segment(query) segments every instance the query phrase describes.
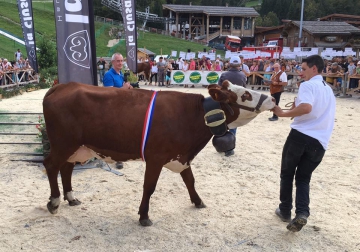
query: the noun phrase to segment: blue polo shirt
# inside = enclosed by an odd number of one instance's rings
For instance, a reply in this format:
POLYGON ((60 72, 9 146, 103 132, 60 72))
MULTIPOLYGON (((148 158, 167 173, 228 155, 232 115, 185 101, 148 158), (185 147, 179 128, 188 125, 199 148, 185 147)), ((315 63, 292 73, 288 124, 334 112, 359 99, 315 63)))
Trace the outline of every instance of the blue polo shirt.
POLYGON ((124 76, 120 70, 120 74, 118 74, 112 67, 104 76, 103 81, 103 85, 106 87, 115 87, 119 88, 123 87, 124 80, 124 76))

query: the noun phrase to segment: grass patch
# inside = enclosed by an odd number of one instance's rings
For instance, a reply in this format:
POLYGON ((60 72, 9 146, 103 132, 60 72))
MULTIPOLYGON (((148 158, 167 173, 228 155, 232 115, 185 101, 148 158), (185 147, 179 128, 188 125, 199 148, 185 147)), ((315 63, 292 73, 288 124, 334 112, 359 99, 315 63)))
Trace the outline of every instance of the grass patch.
MULTIPOLYGON (((170 54, 174 50, 187 52, 189 48, 193 52, 203 52, 203 48, 210 49, 210 48, 203 45, 169 36, 165 36, 154 33, 139 31, 138 48, 145 48, 157 54, 170 54)), ((42 2, 33 2, 34 20, 34 26, 37 33, 43 34, 46 33, 51 39, 55 41, 56 37, 53 3, 51 2, 46 1, 42 2)), ((16 1, 14 0, 0 0, 1 7, 0 10, 0 16, 3 16, 17 23, 17 25, 8 21, 3 21, 6 19, 0 19, 0 28, 21 38, 23 38, 16 1)), ((96 37, 96 46, 97 56, 110 56, 115 52, 119 52, 126 56, 126 48, 125 41, 123 40, 113 48, 107 47, 109 39, 110 41, 109 32, 110 26, 104 27, 104 23, 95 23, 95 32, 100 31, 96 37)), ((6 42, 7 45, 5 49, 0 48, 0 55, 10 55, 13 60, 14 47, 13 42, 9 40, 11 42, 6 42)), ((216 53, 223 57, 226 53, 220 50, 216 53)), ((24 47, 17 46, 24 52, 25 52, 24 47)), ((35 36, 38 42, 39 40, 39 34, 35 36)), ((9 39, 3 38, 2 42, 9 39)))
POLYGON ((258 1, 260 0, 251 0, 253 1, 249 1, 244 5, 247 7, 255 7, 259 5, 261 5, 262 1, 263 0, 258 1))

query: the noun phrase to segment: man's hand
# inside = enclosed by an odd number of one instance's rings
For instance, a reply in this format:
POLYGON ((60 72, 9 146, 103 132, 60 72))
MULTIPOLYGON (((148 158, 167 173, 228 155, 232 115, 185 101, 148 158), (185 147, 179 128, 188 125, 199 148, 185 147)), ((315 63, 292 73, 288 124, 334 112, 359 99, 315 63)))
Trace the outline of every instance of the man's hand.
POLYGON ((127 89, 133 89, 133 88, 130 84, 130 82, 125 82, 123 85, 124 88, 127 89))
POLYGON ((271 111, 277 115, 279 117, 281 117, 283 113, 283 110, 278 106, 276 104, 274 108, 269 111, 271 111))

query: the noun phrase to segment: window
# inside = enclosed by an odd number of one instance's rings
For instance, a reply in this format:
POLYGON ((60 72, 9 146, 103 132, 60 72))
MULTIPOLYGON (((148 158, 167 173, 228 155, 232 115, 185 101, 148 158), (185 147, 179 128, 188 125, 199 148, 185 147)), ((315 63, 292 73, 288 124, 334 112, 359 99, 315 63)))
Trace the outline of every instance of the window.
POLYGON ((245 18, 244 21, 244 29, 247 30, 251 30, 252 28, 252 18, 245 18))

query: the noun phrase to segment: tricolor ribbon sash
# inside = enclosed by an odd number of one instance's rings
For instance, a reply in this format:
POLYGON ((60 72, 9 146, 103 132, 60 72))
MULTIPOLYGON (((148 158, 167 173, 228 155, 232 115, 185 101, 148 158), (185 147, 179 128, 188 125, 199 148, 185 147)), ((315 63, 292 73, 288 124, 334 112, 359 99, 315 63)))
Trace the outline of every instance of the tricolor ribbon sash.
POLYGON ((145 117, 144 123, 142 136, 141 153, 142 160, 145 161, 144 151, 146 147, 146 142, 147 144, 148 137, 151 127, 153 112, 154 110, 157 93, 155 90, 153 93, 149 104, 147 110, 145 117))

